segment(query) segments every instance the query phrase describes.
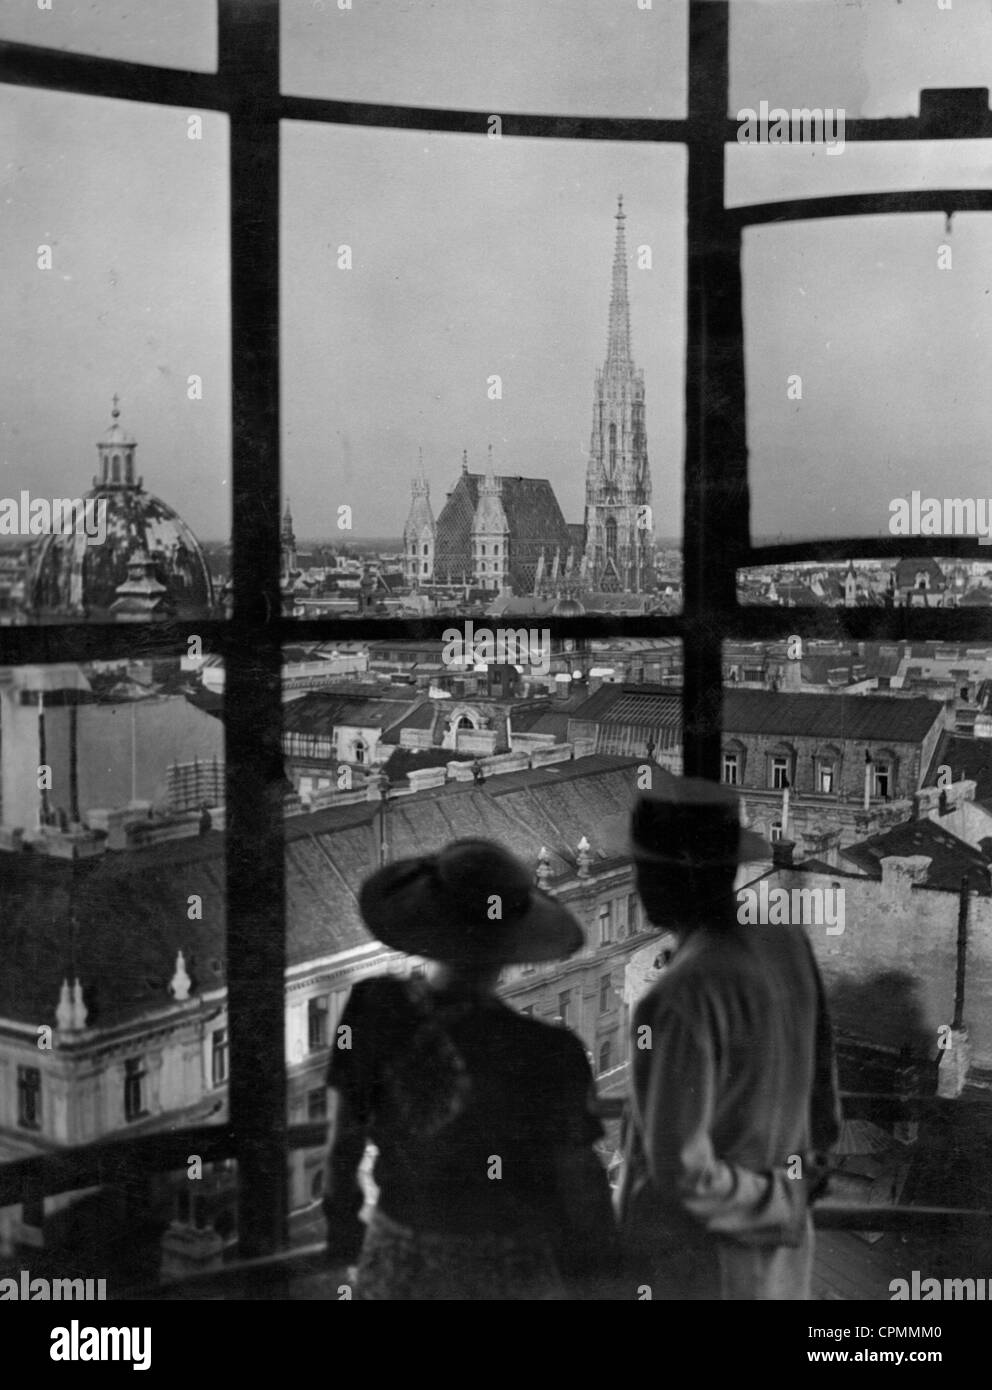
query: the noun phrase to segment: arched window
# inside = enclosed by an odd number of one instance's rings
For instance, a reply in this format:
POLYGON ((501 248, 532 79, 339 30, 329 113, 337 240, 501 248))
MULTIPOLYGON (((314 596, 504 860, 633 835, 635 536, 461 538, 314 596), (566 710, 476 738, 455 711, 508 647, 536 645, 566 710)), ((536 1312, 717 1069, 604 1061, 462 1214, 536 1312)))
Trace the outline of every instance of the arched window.
POLYGON ((111 474, 113 482, 121 482, 121 460, 120 455, 115 454, 112 459, 112 470, 111 474))
POLYGON ((365 762, 368 749, 366 743, 360 738, 354 742, 353 757, 353 761, 360 764, 365 762))
POLYGON ((617 432, 615 423, 611 423, 609 427, 609 471, 611 475, 615 472, 616 462, 617 440, 617 432))
POLYGON ((426 542, 423 546, 423 553, 424 557, 429 555, 429 546, 426 542))
POLYGON ((609 557, 615 558, 617 550, 617 523, 615 517, 611 516, 606 518, 605 527, 606 555, 609 557))
POLYGON ((487 552, 486 551, 486 544, 482 542, 480 550, 481 555, 485 556, 487 552))
POLYGON ((456 730, 471 730, 475 727, 472 721, 467 715, 462 715, 458 720, 456 726, 456 730))

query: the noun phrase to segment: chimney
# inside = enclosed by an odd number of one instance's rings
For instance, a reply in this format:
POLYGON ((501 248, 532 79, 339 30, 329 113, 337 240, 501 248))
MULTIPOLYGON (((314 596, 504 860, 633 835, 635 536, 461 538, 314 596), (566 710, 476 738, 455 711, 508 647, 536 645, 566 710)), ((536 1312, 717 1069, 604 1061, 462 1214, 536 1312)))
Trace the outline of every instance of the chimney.
POLYGON ((771 842, 772 856, 772 863, 775 868, 793 868, 793 859, 795 847, 795 841, 784 839, 771 842))

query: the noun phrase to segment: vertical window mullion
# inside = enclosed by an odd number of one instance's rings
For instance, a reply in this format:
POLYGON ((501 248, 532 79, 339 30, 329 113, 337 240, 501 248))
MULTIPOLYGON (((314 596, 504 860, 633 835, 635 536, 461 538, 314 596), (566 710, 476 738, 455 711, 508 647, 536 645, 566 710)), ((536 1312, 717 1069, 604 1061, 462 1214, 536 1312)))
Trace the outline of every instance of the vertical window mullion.
POLYGON ((683 545, 685 615, 683 704, 684 770, 689 774, 720 780, 722 692, 722 636, 736 604, 736 567, 746 553, 749 527, 744 386, 741 235, 724 211, 724 150, 729 84, 729 7, 725 0, 691 0, 689 19, 689 121, 687 207, 686 415, 683 545))
POLYGON ((244 1257, 264 1256, 286 1246, 288 1236, 284 992, 286 953, 284 893, 281 724, 279 474, 279 8, 275 0, 219 0, 219 72, 231 95, 230 145, 232 384, 233 618, 225 639, 227 767, 227 932, 230 1051, 230 1121, 236 1137, 239 1172, 239 1250, 244 1257))

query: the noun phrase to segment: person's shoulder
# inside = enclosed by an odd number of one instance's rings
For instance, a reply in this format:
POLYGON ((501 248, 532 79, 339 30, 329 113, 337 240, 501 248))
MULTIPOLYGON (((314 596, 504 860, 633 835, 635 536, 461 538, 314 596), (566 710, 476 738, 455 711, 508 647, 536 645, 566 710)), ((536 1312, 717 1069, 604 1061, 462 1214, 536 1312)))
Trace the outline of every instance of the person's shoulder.
POLYGON ((348 1010, 352 1013, 373 1013, 381 1011, 392 1011, 402 1001, 410 997, 410 986, 408 981, 400 977, 389 975, 378 975, 357 981, 352 985, 348 999, 348 1010))
POLYGON ((511 1008, 507 1008, 505 1014, 509 1016, 509 1024, 520 1036, 523 1042, 548 1053, 564 1056, 576 1055, 585 1060, 585 1050, 580 1040, 569 1028, 519 1013, 511 1008))
MULTIPOLYGON (((635 1020, 644 1021, 664 1013, 680 1012, 689 1015, 696 1014, 719 987, 719 982, 723 974, 721 952, 695 950, 676 957, 664 970, 661 976, 652 983, 635 1007, 635 1020)), ((727 971, 727 978, 732 979, 732 971, 727 971)))

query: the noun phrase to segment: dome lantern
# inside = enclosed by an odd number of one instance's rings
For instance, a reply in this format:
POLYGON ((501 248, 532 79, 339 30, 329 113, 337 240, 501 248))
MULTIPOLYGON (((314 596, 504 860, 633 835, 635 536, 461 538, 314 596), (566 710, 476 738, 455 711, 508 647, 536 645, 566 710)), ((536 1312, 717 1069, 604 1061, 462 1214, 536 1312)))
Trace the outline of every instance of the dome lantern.
POLYGON ((136 488, 141 486, 141 479, 135 478, 135 461, 136 441, 123 430, 119 423, 120 415, 119 398, 116 393, 113 397, 111 424, 101 440, 97 442, 100 466, 100 473, 94 477, 94 487, 101 489, 123 487, 136 488))

